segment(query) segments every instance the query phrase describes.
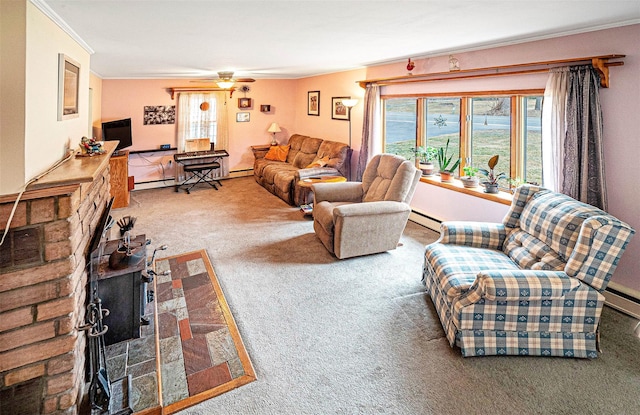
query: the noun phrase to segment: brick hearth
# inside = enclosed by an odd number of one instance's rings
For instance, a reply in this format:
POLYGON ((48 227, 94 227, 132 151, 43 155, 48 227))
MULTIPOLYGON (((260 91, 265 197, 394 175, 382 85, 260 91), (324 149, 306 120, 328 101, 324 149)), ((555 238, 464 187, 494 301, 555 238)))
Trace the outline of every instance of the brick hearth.
MULTIPOLYGON (((76 329, 84 323, 86 304, 87 260, 89 243, 109 197, 109 157, 112 151, 91 161, 70 160, 53 172, 54 180, 28 189, 20 200, 4 244, 0 248, 0 414, 77 414, 85 380, 85 333, 76 329), (64 175, 64 169, 73 169, 79 167, 89 170, 75 183, 71 180, 56 181, 55 175, 64 175)), ((0 231, 3 232, 15 200, 15 195, 0 197, 0 231)))

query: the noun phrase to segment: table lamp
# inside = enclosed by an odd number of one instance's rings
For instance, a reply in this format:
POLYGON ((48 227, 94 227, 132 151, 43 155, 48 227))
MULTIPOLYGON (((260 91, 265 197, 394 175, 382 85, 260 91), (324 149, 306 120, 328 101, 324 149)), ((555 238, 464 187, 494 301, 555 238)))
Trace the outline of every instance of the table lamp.
POLYGON ((273 122, 269 128, 268 127, 268 132, 272 133, 272 138, 271 145, 273 146, 278 144, 275 138, 275 134, 278 132, 281 132, 281 130, 278 124, 279 123, 273 122))

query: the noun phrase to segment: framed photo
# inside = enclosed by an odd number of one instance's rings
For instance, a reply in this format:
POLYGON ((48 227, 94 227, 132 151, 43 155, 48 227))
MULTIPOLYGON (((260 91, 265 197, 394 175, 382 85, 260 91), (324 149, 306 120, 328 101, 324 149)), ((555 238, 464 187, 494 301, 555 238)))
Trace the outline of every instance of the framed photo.
POLYGON ((236 121, 239 122, 249 122, 250 120, 250 113, 248 112, 238 112, 236 115, 236 121))
POLYGON ((349 120, 350 113, 348 109, 342 102, 343 99, 348 99, 351 97, 332 97, 332 119, 341 120, 349 120))
POLYGON ((320 91, 309 91, 308 94, 308 115, 319 116, 320 110, 320 91))
POLYGON ((252 107, 252 99, 250 98, 238 98, 238 108, 243 109, 252 107))
POLYGON ((271 106, 269 105, 260 105, 260 111, 263 112, 270 112, 271 110, 271 106))
POLYGON ((58 87, 58 121, 79 117, 78 103, 79 97, 80 64, 63 54, 59 54, 58 71, 59 78, 58 87))

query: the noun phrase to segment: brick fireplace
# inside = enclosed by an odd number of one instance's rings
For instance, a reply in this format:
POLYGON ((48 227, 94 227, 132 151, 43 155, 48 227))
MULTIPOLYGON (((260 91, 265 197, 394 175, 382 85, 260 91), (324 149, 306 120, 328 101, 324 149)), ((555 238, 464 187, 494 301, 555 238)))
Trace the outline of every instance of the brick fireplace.
MULTIPOLYGON (((80 158, 71 159, 29 187, 20 200, 4 244, 0 248, 0 414, 77 414, 85 385, 85 333, 77 329, 85 320, 88 246, 109 197, 109 159, 112 149, 107 154, 84 160, 80 158)), ((17 196, 0 196, 0 231, 3 232, 17 196)))

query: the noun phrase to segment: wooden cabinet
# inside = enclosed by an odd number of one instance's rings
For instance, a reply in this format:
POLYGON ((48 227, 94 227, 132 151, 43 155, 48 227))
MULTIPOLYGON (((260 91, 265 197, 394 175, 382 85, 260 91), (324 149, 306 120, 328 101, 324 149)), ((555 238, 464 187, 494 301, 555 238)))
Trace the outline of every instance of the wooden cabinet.
POLYGON ((125 151, 117 155, 113 155, 110 160, 110 194, 114 199, 113 208, 128 207, 130 200, 130 196, 129 191, 132 189, 131 182, 128 175, 128 167, 129 151, 125 151))

